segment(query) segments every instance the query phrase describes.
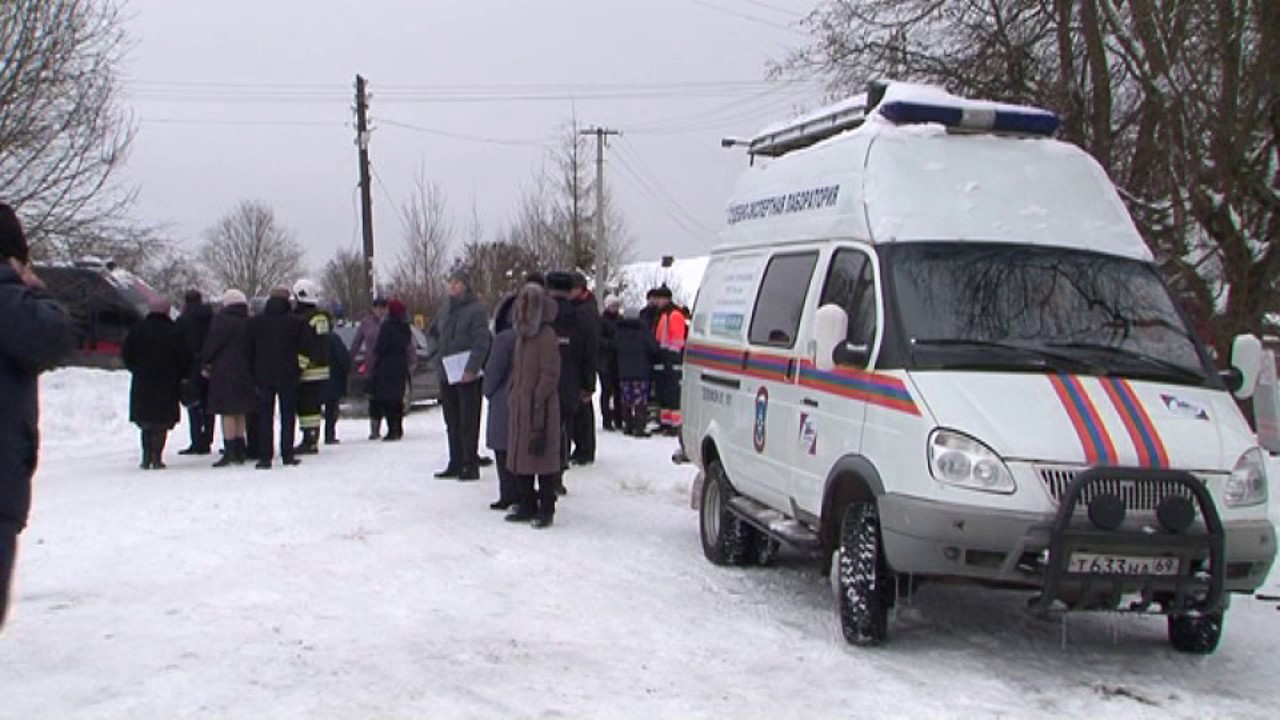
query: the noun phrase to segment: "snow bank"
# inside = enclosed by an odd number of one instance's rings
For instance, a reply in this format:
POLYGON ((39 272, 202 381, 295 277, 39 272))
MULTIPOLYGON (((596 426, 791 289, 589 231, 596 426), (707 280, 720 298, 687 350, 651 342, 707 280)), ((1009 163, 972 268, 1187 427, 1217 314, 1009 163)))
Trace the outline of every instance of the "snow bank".
POLYGON ((689 258, 677 258, 669 268, 663 268, 660 261, 645 261, 628 264, 622 267, 620 273, 624 289, 622 296, 625 307, 642 307, 645 302, 645 293, 651 288, 665 284, 672 290, 674 302, 691 307, 709 260, 709 256, 697 256, 689 258))

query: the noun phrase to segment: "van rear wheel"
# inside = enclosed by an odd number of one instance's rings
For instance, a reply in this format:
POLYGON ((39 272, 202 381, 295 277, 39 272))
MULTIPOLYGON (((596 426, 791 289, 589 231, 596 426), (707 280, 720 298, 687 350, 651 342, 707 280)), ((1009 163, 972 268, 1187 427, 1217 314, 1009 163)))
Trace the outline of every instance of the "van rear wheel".
POLYGON ((1178 616, 1170 615, 1167 619, 1169 641, 1174 648, 1181 652, 1193 654, 1211 654, 1219 643, 1223 627, 1224 612, 1220 610, 1215 612, 1197 616, 1183 615, 1178 616))
POLYGON ((832 558, 831 578, 837 601, 842 631, 847 643, 860 646, 876 646, 886 641, 888 633, 888 617, 892 587, 892 581, 884 556, 878 512, 875 502, 869 500, 850 503, 844 510, 840 526, 839 545, 832 558))
POLYGON ((731 511, 728 504, 733 492, 723 467, 718 459, 709 464, 704 484, 700 514, 700 534, 705 557, 714 564, 744 566, 757 560, 758 552, 756 547, 757 531, 731 511))

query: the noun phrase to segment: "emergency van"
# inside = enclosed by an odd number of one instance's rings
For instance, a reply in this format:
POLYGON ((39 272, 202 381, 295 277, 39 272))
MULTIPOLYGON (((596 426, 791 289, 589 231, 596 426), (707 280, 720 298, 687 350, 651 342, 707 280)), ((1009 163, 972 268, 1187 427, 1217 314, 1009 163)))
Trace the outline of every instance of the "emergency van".
POLYGON ((1211 653, 1218 644, 1230 593, 1252 592, 1264 581, 1275 555, 1264 453, 1233 397, 1248 398, 1261 371, 1262 345, 1250 335, 1235 339, 1231 370, 1219 372, 1160 273, 1106 173, 1080 148, 1052 139, 1060 120, 1046 110, 959 98, 933 87, 876 82, 867 93, 765 131, 749 142, 750 165, 736 186, 719 246, 711 255, 693 311, 682 386, 684 447, 700 470, 693 490, 705 556, 716 565, 748 565, 767 561, 782 543, 813 553, 830 575, 844 638, 857 645, 886 641, 891 608, 922 581, 956 578, 1035 591, 1028 607, 1045 616, 1082 609, 1164 614, 1173 647, 1190 653, 1211 653))

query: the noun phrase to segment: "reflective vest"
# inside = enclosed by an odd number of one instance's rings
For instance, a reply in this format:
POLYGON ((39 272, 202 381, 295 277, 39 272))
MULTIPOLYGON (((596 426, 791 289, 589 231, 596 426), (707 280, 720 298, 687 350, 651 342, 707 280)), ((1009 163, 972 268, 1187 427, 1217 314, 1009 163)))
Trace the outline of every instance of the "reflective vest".
POLYGON ((677 308, 670 307, 660 315, 655 328, 655 337, 661 349, 679 353, 683 352, 687 337, 687 319, 683 312, 677 308))

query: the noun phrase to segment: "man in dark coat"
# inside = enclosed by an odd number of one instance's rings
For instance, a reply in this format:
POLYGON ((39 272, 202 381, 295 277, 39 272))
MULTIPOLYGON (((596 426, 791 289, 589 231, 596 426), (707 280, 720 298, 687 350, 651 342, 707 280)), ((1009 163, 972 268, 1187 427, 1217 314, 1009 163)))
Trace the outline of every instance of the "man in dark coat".
POLYGON ((606 296, 603 312, 601 316, 598 372, 601 391, 600 403, 603 427, 607 431, 622 429, 621 414, 621 393, 618 377, 616 341, 617 324, 621 318, 621 299, 615 295, 606 296))
POLYGON ((466 481, 479 479, 478 447, 482 393, 479 375, 487 356, 491 342, 486 312, 474 294, 468 274, 460 267, 455 267, 447 279, 449 299, 433 322, 427 333, 437 339, 440 398, 447 430, 449 449, 448 467, 435 474, 439 478, 455 478, 466 481), (445 363, 465 353, 465 365, 461 375, 450 382, 445 363))
POLYGON ((139 426, 141 433, 142 460, 140 467, 145 470, 166 468, 162 456, 168 433, 179 420, 182 380, 188 376, 191 361, 185 341, 170 318, 168 302, 162 299, 151 303, 149 314, 132 328, 122 344, 122 359, 125 367, 132 375, 130 398, 130 421, 139 426))
POLYGON ((190 363, 183 381, 183 403, 187 408, 190 438, 190 447, 180 451, 179 455, 206 455, 211 452, 214 429, 214 415, 208 410, 208 381, 201 372, 200 355, 213 319, 213 309, 205 303, 199 290, 191 289, 185 293, 183 310, 176 322, 176 329, 184 344, 190 363))
POLYGON ((381 324, 375 345, 370 352, 374 360, 374 367, 370 390, 370 401, 387 420, 388 431, 383 441, 397 441, 403 438, 403 420, 406 409, 404 400, 411 369, 410 359, 413 343, 411 331, 406 320, 407 307, 398 298, 388 302, 388 314, 381 324))
POLYGON ((275 408, 278 400, 280 414, 280 446, 282 463, 287 466, 300 464, 295 454, 294 439, 300 371, 299 356, 307 342, 308 326, 302 318, 291 313, 286 291, 273 291, 262 312, 249 321, 249 356, 258 399, 259 457, 256 467, 260 469, 271 469, 273 457, 273 429, 275 408))
POLYGON ((583 370, 590 373, 590 380, 573 420, 571 463, 578 465, 594 463, 596 447, 594 407, 592 397, 594 393, 599 364, 599 349, 602 319, 596 298, 589 288, 587 279, 582 273, 574 272, 573 277, 573 287, 570 298, 579 326, 582 330, 588 366, 583 370))
MULTIPOLYGON (((562 468, 567 469, 569 464, 569 443, 575 415, 585 402, 589 402, 594 387, 595 377, 594 352, 588 353, 587 329, 583 327, 570 298, 573 286, 573 276, 564 272, 551 272, 546 275, 546 287, 551 298, 557 306, 557 313, 552 326, 558 341, 562 365, 559 381, 559 389, 561 405, 561 452, 562 468)), ((563 481, 560 485, 560 493, 565 492, 563 481)))
POLYGON ((0 627, 4 622, 16 552, 17 537, 26 525, 31 503, 31 481, 37 465, 39 404, 38 395, 38 375, 56 364, 73 349, 75 340, 72 323, 63 308, 46 293, 43 284, 30 268, 28 246, 20 223, 12 208, 0 202, 0 409, 0 512, 0 627))
POLYGON ((336 333, 330 332, 328 336, 329 348, 329 379, 325 388, 324 401, 324 444, 339 444, 336 428, 339 417, 339 408, 342 398, 346 395, 351 363, 351 357, 341 339, 336 333))

